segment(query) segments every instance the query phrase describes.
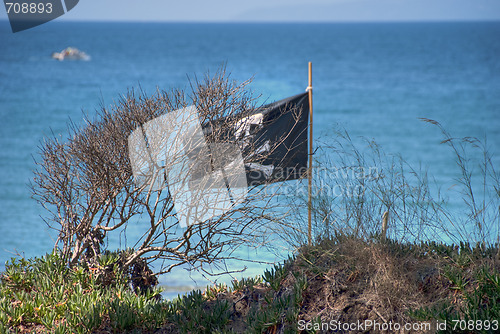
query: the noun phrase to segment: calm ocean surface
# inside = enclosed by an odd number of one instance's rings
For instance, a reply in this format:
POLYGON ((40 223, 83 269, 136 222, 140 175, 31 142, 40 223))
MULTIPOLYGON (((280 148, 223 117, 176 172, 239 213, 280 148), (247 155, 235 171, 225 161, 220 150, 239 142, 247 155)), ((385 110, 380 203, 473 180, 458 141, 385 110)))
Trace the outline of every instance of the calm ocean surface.
MULTIPOLYGON (((314 107, 314 123, 315 137, 326 141, 338 124, 347 129, 353 138, 363 136, 375 139, 388 153, 399 153, 411 163, 420 164, 446 189, 458 174, 451 152, 439 143, 442 138, 438 129, 418 121, 419 116, 440 121, 452 135, 486 137, 490 150, 498 156, 500 143, 500 23, 288 24, 207 24, 83 23, 53 22, 14 35, 6 21, 0 21, 0 229, 0 269, 15 252, 31 257, 51 250, 54 236, 41 219, 42 210, 31 197, 27 185, 34 167, 32 155, 36 155, 38 142, 48 133, 65 134, 68 119, 78 122, 82 119, 82 109, 91 115, 101 102, 110 105, 130 88, 141 86, 146 92, 153 93, 156 87, 163 89, 188 87, 187 76, 215 70, 225 62, 234 79, 245 80, 254 75, 252 89, 270 101, 303 92, 307 85, 307 61, 313 61, 314 107), (52 60, 50 54, 68 46, 77 47, 92 56, 89 62, 52 60)), ((161 279, 162 284, 177 286, 192 286, 206 283, 193 274, 196 283, 189 279, 185 270, 181 270, 161 279)), ((271 254, 259 252, 258 257, 272 261, 280 259, 271 254)), ((245 276, 258 274, 262 269, 251 265, 245 276)), ((256 252, 246 251, 252 259, 256 252)))

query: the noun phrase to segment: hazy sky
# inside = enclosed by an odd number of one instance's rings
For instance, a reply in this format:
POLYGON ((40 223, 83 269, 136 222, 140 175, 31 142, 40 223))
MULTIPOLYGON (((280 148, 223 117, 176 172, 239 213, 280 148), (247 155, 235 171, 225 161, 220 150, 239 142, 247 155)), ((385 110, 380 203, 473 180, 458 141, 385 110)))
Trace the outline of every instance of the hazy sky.
MULTIPOLYGON (((91 20, 124 21, 232 21, 340 21, 416 21, 439 20, 500 20, 500 0, 308 0, 175 0, 81 0, 75 8, 57 20, 91 20)), ((6 19, 6 10, 0 10, 0 19, 6 19)))

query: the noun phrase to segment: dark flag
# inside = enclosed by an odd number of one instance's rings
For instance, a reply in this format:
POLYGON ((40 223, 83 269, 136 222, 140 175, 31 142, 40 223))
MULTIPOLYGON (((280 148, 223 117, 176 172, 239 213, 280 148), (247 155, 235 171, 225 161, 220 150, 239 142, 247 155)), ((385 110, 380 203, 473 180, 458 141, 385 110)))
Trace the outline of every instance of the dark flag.
MULTIPOLYGON (((222 214, 245 200, 249 191, 248 187, 301 178, 307 175, 308 147, 308 138, 307 134, 309 113, 308 92, 294 96, 251 110, 200 122, 200 115, 195 105, 172 111, 147 122, 132 132, 128 139, 130 158, 135 181, 139 186, 155 191, 168 187, 170 195, 174 200, 180 225, 184 227, 209 220, 222 214)), ((217 109, 216 113, 225 112, 217 109)))
POLYGON ((302 93, 258 108, 242 115, 232 116, 230 121, 226 118, 203 124, 203 130, 208 142, 235 141, 241 150, 245 168, 248 186, 250 186, 302 178, 306 175, 308 156, 308 137, 307 133, 309 113, 308 93, 302 93), (220 125, 224 125, 225 129, 221 131, 220 125), (217 133, 215 138, 210 134, 217 133))

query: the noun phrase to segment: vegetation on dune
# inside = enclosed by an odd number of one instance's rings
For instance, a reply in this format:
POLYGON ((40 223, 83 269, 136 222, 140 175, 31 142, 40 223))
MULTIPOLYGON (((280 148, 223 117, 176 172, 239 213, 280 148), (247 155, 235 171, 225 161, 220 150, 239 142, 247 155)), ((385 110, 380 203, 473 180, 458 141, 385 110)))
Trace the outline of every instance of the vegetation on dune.
MULTIPOLYGON (((134 290, 127 275, 119 271, 117 266, 109 268, 105 257, 95 269, 79 266, 68 268, 57 253, 29 260, 12 260, 1 277, 0 292, 0 332, 104 333, 108 332, 153 333, 296 333, 308 327, 311 333, 328 332, 323 325, 333 320, 337 323, 375 322, 412 323, 435 325, 436 321, 447 321, 447 332, 458 332, 452 330, 453 320, 468 321, 500 320, 500 263, 498 246, 445 245, 436 243, 404 244, 392 241, 368 240, 338 234, 314 245, 302 247, 296 256, 265 271, 262 276, 232 281, 232 286, 220 285, 208 286, 205 291, 194 291, 172 301, 164 301, 159 298, 160 290, 134 290)), ((490 327, 462 332, 494 333, 493 321, 490 327)), ((378 332, 370 327, 365 332, 378 332)))
MULTIPOLYGON (((57 333, 318 333, 331 331, 333 326, 361 322, 367 324, 381 323, 418 324, 411 332, 494 333, 500 325, 500 176, 486 146, 474 138, 452 138, 437 121, 423 119, 440 129, 453 153, 459 170, 456 186, 468 212, 451 212, 444 197, 430 183, 426 172, 412 168, 401 156, 387 155, 370 139, 366 148, 358 149, 346 132, 338 133, 334 141, 320 146, 331 160, 324 159, 315 165, 312 207, 314 244, 307 245, 307 219, 302 215, 306 210, 296 210, 285 219, 273 215, 269 207, 288 198, 288 208, 308 207, 302 182, 275 187, 268 193, 263 186, 252 189, 252 196, 245 203, 206 223, 192 225, 179 233, 172 198, 167 189, 153 189, 152 184, 135 184, 126 149, 127 137, 138 126, 175 109, 186 107, 186 94, 176 91, 169 94, 162 92, 152 97, 128 95, 112 110, 102 109, 97 119, 80 128, 72 126, 67 142, 55 138, 44 141, 33 185, 34 196, 49 212, 48 223, 60 232, 54 253, 31 259, 12 259, 0 277, 0 333, 52 332, 57 333), (293 257, 266 270, 262 276, 233 281, 231 286, 221 285, 208 286, 204 291, 193 291, 172 301, 162 300, 156 276, 184 263, 200 270, 218 263, 228 273, 224 260, 233 258, 233 251, 241 245, 264 244, 271 234, 281 237, 295 250, 293 257), (135 243, 134 248, 109 252, 105 241, 109 234, 126 232, 127 224, 144 215, 148 218, 147 228, 135 243), (151 261, 172 261, 155 273, 148 266, 151 261), (467 154, 471 149, 481 156, 479 164, 467 154), (445 322, 447 328, 437 328, 436 324, 445 322)), ((253 108, 253 101, 244 86, 230 81, 222 71, 193 85, 192 99, 206 122, 219 117, 221 105, 228 116, 253 108)), ((365 325, 364 333, 381 331, 365 325)))
POLYGON ((96 267, 76 266, 69 268, 61 255, 57 252, 40 258, 12 260, 7 266, 1 277, 0 294, 0 332, 25 332, 86 333, 98 329, 104 321, 113 331, 121 331, 133 328, 155 328, 163 315, 169 312, 168 304, 159 303, 159 290, 148 290, 135 294, 129 286, 127 276, 114 265, 109 263, 109 256, 102 256, 96 267))

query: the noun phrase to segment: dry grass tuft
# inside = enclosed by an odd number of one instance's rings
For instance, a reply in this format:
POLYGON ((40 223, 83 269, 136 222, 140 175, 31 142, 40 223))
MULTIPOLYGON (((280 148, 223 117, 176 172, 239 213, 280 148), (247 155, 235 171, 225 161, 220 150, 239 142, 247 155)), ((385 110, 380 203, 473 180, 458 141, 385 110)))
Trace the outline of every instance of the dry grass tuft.
MULTIPOLYGON (((303 308, 299 318, 308 321, 327 323, 333 320, 348 323, 364 322, 366 320, 382 323, 390 322, 403 324, 417 321, 413 315, 412 310, 431 308, 442 303, 454 303, 458 306, 465 301, 453 288, 453 284, 444 272, 457 265, 456 256, 439 254, 439 246, 451 252, 458 251, 458 247, 428 244, 414 245, 404 245, 389 240, 385 242, 373 242, 346 236, 338 236, 328 240, 324 240, 314 247, 302 247, 291 271, 301 271, 308 276, 308 287, 305 292, 304 304, 308 306, 303 308)), ((470 285, 470 289, 474 289, 476 281, 475 273, 485 266, 490 266, 492 274, 499 274, 500 265, 494 256, 483 255, 479 258, 468 262, 467 267, 460 268, 470 285)))

